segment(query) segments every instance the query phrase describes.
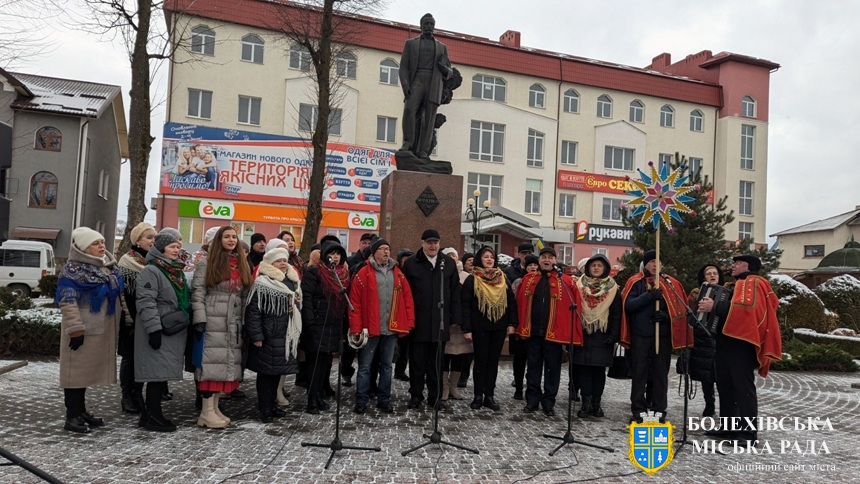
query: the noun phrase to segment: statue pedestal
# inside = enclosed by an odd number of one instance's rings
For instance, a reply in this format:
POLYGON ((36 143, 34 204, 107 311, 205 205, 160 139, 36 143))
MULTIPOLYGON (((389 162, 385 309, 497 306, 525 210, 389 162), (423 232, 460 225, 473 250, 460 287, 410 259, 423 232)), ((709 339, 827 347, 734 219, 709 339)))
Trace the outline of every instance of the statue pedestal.
POLYGON ((390 174, 382 181, 380 215, 380 236, 390 243, 393 258, 401 248, 409 248, 414 252, 421 247, 421 235, 424 230, 430 228, 436 229, 440 234, 442 247, 454 246, 460 252, 462 241, 460 230, 461 225, 463 201, 463 177, 458 175, 449 175, 404 171, 398 169, 390 174))

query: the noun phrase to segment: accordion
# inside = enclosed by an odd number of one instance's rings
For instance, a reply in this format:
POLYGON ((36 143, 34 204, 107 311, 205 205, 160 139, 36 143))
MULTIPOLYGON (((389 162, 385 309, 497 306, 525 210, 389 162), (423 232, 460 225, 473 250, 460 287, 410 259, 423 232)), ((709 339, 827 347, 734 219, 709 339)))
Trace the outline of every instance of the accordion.
POLYGON ((705 297, 713 299, 714 301, 713 309, 708 313, 697 313, 697 319, 712 336, 716 334, 720 328, 721 324, 721 318, 718 314, 717 307, 720 306, 724 307, 730 303, 731 297, 733 292, 731 288, 727 288, 719 285, 707 284, 703 284, 703 287, 699 290, 700 300, 705 297))

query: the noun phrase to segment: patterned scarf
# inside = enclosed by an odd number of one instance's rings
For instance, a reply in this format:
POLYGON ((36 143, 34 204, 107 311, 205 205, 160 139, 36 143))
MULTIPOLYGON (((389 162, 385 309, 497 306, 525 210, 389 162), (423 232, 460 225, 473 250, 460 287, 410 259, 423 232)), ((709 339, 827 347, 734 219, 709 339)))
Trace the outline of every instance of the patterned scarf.
POLYGON ((183 271, 184 265, 179 260, 175 261, 168 261, 159 257, 149 259, 148 264, 155 266, 164 274, 171 284, 176 296, 178 303, 178 307, 190 317, 190 294, 186 279, 183 271))
POLYGON ((111 272, 107 274, 102 271, 102 267, 81 261, 71 260, 62 268, 54 300, 56 304, 67 303, 80 304, 85 303, 89 305, 90 312, 96 314, 101 312, 103 301, 108 300, 107 315, 113 315, 116 310, 116 302, 124 290, 124 282, 115 265, 110 265, 111 272))
POLYGON ((320 264, 319 271, 324 295, 329 300, 333 311, 343 311, 346 306, 346 300, 345 295, 340 288, 348 289, 350 281, 348 267, 344 264, 340 264, 333 271, 330 267, 320 264))
POLYGON ((124 281, 126 289, 129 293, 134 293, 136 289, 136 280, 138 275, 146 264, 145 253, 140 247, 134 246, 118 261, 118 269, 124 281))
POLYGON ((591 277, 583 275, 577 282, 582 299, 586 304, 582 308, 583 324, 584 328, 589 335, 597 331, 606 332, 608 325, 608 316, 610 307, 618 291, 618 287, 614 280, 610 277, 601 278, 591 277))
POLYGON ((507 283, 502 271, 498 268, 485 268, 475 267, 473 271, 474 279, 475 296, 477 297, 479 311, 487 317, 490 321, 497 322, 505 315, 507 308, 507 283))
POLYGON ((301 309, 302 294, 299 285, 299 279, 298 274, 293 267, 288 265, 286 274, 263 260, 258 267, 258 276, 252 286, 247 299, 250 303, 253 296, 257 295, 257 306, 262 313, 282 316, 285 312, 289 313, 286 338, 286 353, 288 358, 296 358, 298 354, 298 346, 302 328, 301 309), (294 291, 284 282, 285 278, 296 290, 294 291))

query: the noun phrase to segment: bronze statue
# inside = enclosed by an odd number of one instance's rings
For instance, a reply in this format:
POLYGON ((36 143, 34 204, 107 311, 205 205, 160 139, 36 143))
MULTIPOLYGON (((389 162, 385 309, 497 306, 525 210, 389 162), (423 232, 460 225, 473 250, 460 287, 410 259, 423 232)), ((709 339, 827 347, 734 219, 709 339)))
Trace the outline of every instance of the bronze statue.
POLYGON ((452 68, 449 60, 446 46, 434 38, 435 19, 429 13, 420 18, 421 35, 405 42, 400 65, 399 76, 404 95, 404 111, 402 125, 403 143, 397 155, 399 169, 450 173, 450 164, 447 169, 429 168, 432 163, 429 159, 429 155, 433 149, 437 119, 437 110, 440 104, 450 102, 453 90, 463 81, 457 70, 452 68))

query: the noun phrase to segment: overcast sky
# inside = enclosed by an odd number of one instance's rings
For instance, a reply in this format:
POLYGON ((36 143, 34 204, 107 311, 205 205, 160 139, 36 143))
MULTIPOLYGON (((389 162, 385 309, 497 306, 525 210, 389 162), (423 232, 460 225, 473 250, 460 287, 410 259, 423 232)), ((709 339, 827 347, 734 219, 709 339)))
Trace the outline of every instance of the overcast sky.
MULTIPOLYGON (((855 23, 860 16, 860 2, 841 0, 814 2, 798 0, 729 0, 718 2, 615 0, 611 1, 513 0, 391 0, 380 17, 416 25, 424 12, 434 13, 438 28, 497 40, 507 29, 520 31, 522 45, 639 67, 647 66, 654 56, 667 51, 675 62, 700 50, 727 51, 762 58, 781 64, 782 68, 771 74, 767 214, 768 234, 852 210, 859 204, 860 170, 853 166, 860 151, 860 96, 856 95, 860 79, 860 31, 855 23)), ((67 30, 50 33, 51 51, 13 69, 21 72, 123 85, 125 105, 128 109, 129 66, 124 47, 116 42, 105 42, 86 34, 67 30)), ((148 186, 149 197, 157 193, 157 161, 152 161, 148 186)), ((160 137, 164 109, 159 109, 153 121, 153 134, 160 137)), ((127 199, 122 198, 118 218, 125 219, 127 199)), ((127 169, 119 192, 128 193, 127 169)), ((164 76, 160 77, 159 95, 164 92, 164 76)), ((155 154, 160 152, 160 138, 152 149, 155 154)), ((154 223, 155 214, 151 211, 146 218, 154 223)))

